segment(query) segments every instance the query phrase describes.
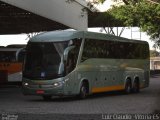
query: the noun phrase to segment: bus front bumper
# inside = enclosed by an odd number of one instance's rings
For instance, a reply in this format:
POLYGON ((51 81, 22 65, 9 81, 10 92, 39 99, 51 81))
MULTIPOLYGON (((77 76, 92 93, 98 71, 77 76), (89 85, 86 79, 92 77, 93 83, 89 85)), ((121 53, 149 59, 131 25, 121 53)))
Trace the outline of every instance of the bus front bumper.
POLYGON ((64 95, 63 88, 63 84, 59 82, 56 82, 56 83, 52 85, 42 84, 38 85, 36 84, 32 85, 28 83, 23 82, 22 87, 22 93, 25 95, 41 95, 39 96, 47 95, 51 95, 60 96, 64 95))

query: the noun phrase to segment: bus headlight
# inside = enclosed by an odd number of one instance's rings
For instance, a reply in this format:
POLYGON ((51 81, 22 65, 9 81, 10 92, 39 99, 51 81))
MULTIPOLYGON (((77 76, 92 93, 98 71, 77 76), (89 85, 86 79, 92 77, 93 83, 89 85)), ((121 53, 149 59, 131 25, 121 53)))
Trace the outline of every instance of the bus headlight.
POLYGON ((29 84, 30 83, 25 83, 27 82, 23 83, 24 86, 28 86, 29 84))
POLYGON ((62 86, 62 82, 57 82, 53 83, 54 88, 55 87, 59 87, 62 86))

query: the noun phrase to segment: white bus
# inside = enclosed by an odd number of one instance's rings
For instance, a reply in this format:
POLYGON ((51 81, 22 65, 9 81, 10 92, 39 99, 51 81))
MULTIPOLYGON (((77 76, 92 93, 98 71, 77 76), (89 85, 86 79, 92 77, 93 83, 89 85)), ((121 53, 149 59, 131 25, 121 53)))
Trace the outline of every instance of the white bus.
POLYGON ((135 92, 139 92, 141 88, 149 87, 149 73, 150 75, 149 66, 149 47, 148 43, 144 41, 132 40, 124 38, 111 35, 91 32, 79 31, 54 31, 40 34, 30 39, 26 48, 26 57, 24 65, 23 78, 23 93, 26 95, 40 95, 45 99, 49 99, 55 95, 61 96, 62 95, 78 95, 83 98, 90 94, 102 92, 111 91, 123 90, 127 93, 135 92))

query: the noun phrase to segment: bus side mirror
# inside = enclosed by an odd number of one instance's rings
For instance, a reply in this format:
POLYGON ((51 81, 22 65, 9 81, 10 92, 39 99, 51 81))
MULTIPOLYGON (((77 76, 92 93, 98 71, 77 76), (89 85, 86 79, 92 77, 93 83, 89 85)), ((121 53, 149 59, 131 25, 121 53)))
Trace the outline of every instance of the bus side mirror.
POLYGON ((23 48, 19 50, 16 55, 16 59, 17 61, 24 62, 24 61, 26 54, 26 50, 27 49, 23 48))

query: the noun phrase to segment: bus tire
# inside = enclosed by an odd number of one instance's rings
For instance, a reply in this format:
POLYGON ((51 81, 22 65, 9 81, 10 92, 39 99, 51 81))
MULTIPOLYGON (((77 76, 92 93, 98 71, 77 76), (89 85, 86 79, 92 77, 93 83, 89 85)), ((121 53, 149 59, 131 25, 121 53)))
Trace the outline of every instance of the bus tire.
POLYGON ((135 80, 133 84, 133 88, 132 89, 133 93, 139 93, 140 91, 139 81, 137 80, 135 80))
POLYGON ((51 100, 52 96, 48 95, 41 96, 43 97, 43 100, 47 101, 51 100))
POLYGON ((125 85, 124 93, 126 94, 130 94, 132 90, 132 86, 131 81, 130 79, 127 79, 125 85))
POLYGON ((81 99, 85 99, 87 97, 88 93, 87 91, 88 91, 87 85, 86 82, 82 82, 80 89, 79 98, 81 99))

